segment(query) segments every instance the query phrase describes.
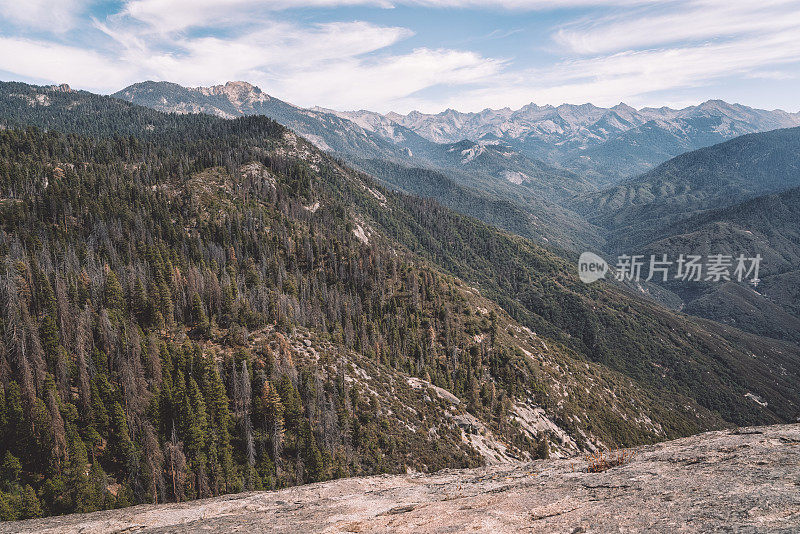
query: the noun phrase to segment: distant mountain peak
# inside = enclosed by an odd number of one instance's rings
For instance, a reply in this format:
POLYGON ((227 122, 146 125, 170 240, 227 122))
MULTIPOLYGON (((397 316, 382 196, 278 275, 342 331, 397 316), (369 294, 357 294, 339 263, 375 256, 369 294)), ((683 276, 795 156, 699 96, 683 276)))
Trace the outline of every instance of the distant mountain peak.
POLYGON ((50 85, 45 87, 46 90, 57 92, 71 93, 75 92, 67 83, 63 83, 61 84, 56 84, 50 85))
POLYGON ((621 102, 611 108, 613 110, 618 111, 622 110, 630 112, 637 112, 636 108, 633 107, 623 102, 621 102))
POLYGON ((735 108, 740 107, 734 104, 731 104, 719 99, 712 99, 704 102, 695 107, 698 110, 709 111, 722 112, 726 112, 735 108))
POLYGON ((538 160, 605 181, 641 173, 682 152, 711 145, 740 135, 800 125, 800 114, 755 109, 714 99, 680 109, 666 107, 637 109, 622 102, 610 108, 600 107, 591 103, 550 105, 541 105, 531 102, 520 108, 484 109, 477 112, 463 112, 450 107, 438 113, 424 113, 418 110, 403 114, 393 112, 382 114, 370 111, 339 111, 323 108, 299 108, 271 96, 247 81, 232 81, 206 87, 186 88, 173 83, 149 81, 131 85, 114 96, 165 111, 181 113, 208 113, 227 118, 263 113, 289 126, 325 150, 341 150, 349 155, 406 159, 408 149, 418 156, 437 152, 425 143, 449 145, 463 141, 497 141, 530 159, 538 160))
POLYGON ((245 81, 229 81, 222 85, 217 85, 206 87, 198 87, 194 89, 205 95, 225 96, 237 107, 244 105, 251 105, 256 102, 262 102, 270 100, 270 96, 263 92, 260 88, 245 81))

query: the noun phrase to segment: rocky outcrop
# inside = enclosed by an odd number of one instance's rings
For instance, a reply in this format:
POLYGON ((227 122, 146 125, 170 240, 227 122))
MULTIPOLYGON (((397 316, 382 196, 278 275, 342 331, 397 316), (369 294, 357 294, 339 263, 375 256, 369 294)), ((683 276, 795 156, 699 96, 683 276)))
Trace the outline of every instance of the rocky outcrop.
POLYGON ((712 432, 636 449, 632 461, 599 473, 587 472, 587 460, 578 458, 503 465, 471 470, 448 470, 433 474, 388 475, 340 480, 271 492, 249 493, 178 504, 136 506, 126 509, 0 525, 0 532, 30 533, 193 532, 528 532, 800 532, 800 424, 712 432))

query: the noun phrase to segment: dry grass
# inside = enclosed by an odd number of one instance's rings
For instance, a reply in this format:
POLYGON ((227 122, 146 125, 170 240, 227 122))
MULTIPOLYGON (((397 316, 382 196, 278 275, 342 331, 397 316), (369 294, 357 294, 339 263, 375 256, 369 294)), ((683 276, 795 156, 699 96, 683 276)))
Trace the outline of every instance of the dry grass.
POLYGON ((602 472, 614 467, 627 464, 633 460, 635 456, 635 451, 627 449, 623 450, 611 451, 601 451, 586 455, 587 465, 587 472, 594 473, 602 472))

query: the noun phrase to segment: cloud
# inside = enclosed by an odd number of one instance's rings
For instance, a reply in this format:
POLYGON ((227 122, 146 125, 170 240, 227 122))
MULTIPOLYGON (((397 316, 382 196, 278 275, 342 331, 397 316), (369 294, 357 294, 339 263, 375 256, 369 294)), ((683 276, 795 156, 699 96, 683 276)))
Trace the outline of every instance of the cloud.
MULTIPOLYGON (((35 79, 69 83, 92 91, 110 92, 142 79, 170 80, 188 86, 208 85, 233 80, 249 80, 275 96, 303 106, 318 105, 340 109, 411 110, 437 111, 447 106, 468 110, 539 103, 592 102, 605 105, 623 101, 652 104, 651 96, 706 86, 726 77, 789 80, 797 73, 800 54, 800 15, 796 0, 763 0, 759 3, 673 0, 666 7, 639 0, 571 0, 557 4, 536 0, 247 0, 130 0, 114 15, 79 21, 84 25, 72 33, 34 40, 8 36, 0 38, 4 53, 0 58, 0 70, 35 79), (460 50, 412 40, 398 46, 415 35, 411 28, 359 21, 310 22, 275 12, 287 7, 366 5, 384 8, 404 5, 434 8, 545 10, 573 6, 616 6, 612 9, 591 9, 593 19, 579 18, 564 22, 565 17, 587 16, 588 11, 560 11, 560 24, 549 34, 539 34, 528 49, 508 50, 508 57, 490 57, 478 51, 480 38, 462 42, 460 50), (532 47, 544 52, 540 61, 526 63, 532 47)), ((44 8, 39 0, 23 7, 0 0, 0 13, 22 24, 44 8)), ((54 18, 74 21, 85 0, 68 0, 54 9, 54 18)), ((525 24, 521 19, 512 31, 504 27, 484 38, 503 36, 525 24)), ((514 37, 517 46, 526 33, 514 37)))
POLYGON ((473 89, 432 102, 409 99, 404 103, 406 107, 422 107, 438 109, 457 106, 473 110, 483 109, 497 100, 499 94, 505 104, 516 107, 532 102, 557 104, 566 102, 575 103, 590 101, 599 105, 612 105, 621 101, 637 104, 646 100, 648 94, 703 86, 729 76, 749 77, 751 73, 764 72, 762 67, 796 64, 800 61, 800 42, 795 31, 788 30, 765 36, 715 43, 621 52, 585 58, 565 60, 544 68, 512 72, 496 77, 492 86, 473 89))
POLYGON ((420 47, 407 53, 386 53, 385 49, 413 34, 406 28, 381 26, 360 22, 340 22, 302 26, 288 23, 263 22, 257 30, 233 38, 207 37, 198 38, 164 37, 159 44, 142 38, 128 27, 120 29, 97 23, 98 27, 122 47, 121 56, 126 63, 138 66, 140 79, 164 79, 191 86, 203 85, 241 79, 254 83, 274 95, 299 105, 350 108, 388 108, 389 103, 435 85, 459 85, 482 82, 499 73, 504 65, 502 60, 486 58, 474 52, 420 47))
POLYGON ((317 24, 309 27, 301 27, 293 24, 277 22, 264 22, 254 31, 227 38, 212 36, 189 38, 180 35, 167 37, 158 40, 142 38, 140 33, 127 27, 117 28, 97 22, 96 26, 121 46, 120 56, 130 63, 137 65, 148 77, 169 78, 179 83, 195 84, 207 83, 209 79, 237 79, 253 73, 318 68, 332 61, 347 59, 380 50, 412 35, 409 30, 399 27, 379 26, 363 22, 317 24))
POLYGON ((554 40, 560 47, 581 54, 596 54, 651 47, 674 43, 682 43, 723 38, 734 38, 794 29, 800 32, 800 3, 796 0, 768 0, 757 2, 732 2, 728 0, 704 0, 699 2, 679 2, 670 4, 669 8, 637 9, 625 14, 567 24, 554 33, 554 40))
POLYGON ((119 87, 131 81, 130 67, 120 62, 111 60, 96 52, 49 42, 36 41, 18 38, 0 37, 0 49, 4 50, 0 58, 0 70, 14 73, 18 75, 34 79, 43 79, 53 82, 64 82, 74 84, 80 87, 97 88, 119 87))
POLYGON ((79 15, 85 7, 85 1, 81 0, 0 0, 0 17, 18 26, 29 27, 47 30, 54 33, 64 32, 72 28, 76 24, 79 15))
POLYGON ((465 84, 484 83, 499 73, 503 65, 502 61, 485 58, 472 52, 420 48, 406 54, 383 58, 379 61, 366 61, 351 60, 335 62, 322 68, 297 71, 287 76, 272 80, 272 86, 292 101, 310 106, 323 102, 326 107, 342 109, 369 109, 388 112, 394 105, 402 105, 403 98, 433 86, 446 86, 457 87, 465 84))
POLYGON ((768 70, 766 71, 755 71, 750 73, 746 75, 747 78, 752 79, 779 80, 788 80, 797 79, 798 77, 796 74, 784 71, 778 70, 768 70))
POLYGON ((94 20, 92 25, 104 35, 103 53, 47 40, 1 38, 0 44, 7 53, 0 57, 0 69, 25 77, 53 82, 68 82, 78 87, 103 92, 112 92, 130 83, 146 79, 167 80, 190 86, 207 85, 233 80, 248 80, 275 95, 300 105, 312 106, 318 104, 334 107, 385 107, 388 103, 435 85, 460 85, 484 81, 501 70, 504 61, 484 57, 474 52, 420 47, 406 53, 390 53, 388 48, 414 34, 407 28, 371 24, 363 21, 322 23, 306 25, 263 19, 246 31, 231 36, 215 35, 190 37, 181 32, 153 33, 153 28, 132 23, 122 16, 103 20, 94 20))
POLYGON ((361 6, 389 9, 400 6, 435 8, 494 10, 498 9, 532 11, 598 6, 630 6, 655 3, 657 0, 563 0, 558 2, 551 0, 130 0, 125 5, 122 15, 129 17, 147 24, 161 32, 167 32, 205 25, 211 22, 218 24, 231 24, 251 20, 253 16, 263 16, 264 12, 306 8, 327 8, 361 6))

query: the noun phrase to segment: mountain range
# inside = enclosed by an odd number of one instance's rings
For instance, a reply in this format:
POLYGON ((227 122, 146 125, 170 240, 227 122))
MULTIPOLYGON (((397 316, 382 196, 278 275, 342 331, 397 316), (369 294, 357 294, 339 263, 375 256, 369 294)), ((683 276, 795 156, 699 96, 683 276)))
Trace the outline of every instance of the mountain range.
POLYGON ((536 105, 532 103, 517 110, 508 108, 469 113, 449 109, 437 114, 424 114, 416 111, 403 115, 395 113, 381 114, 365 110, 344 112, 322 108, 302 109, 273 98, 246 82, 235 82, 209 87, 187 88, 165 82, 142 82, 123 89, 113 96, 168 112, 205 112, 228 118, 256 113, 269 116, 296 130, 323 149, 360 157, 373 157, 390 153, 400 157, 430 150, 429 142, 446 145, 468 140, 482 144, 501 142, 527 157, 580 173, 600 186, 643 172, 681 153, 711 145, 745 134, 800 125, 800 113, 790 113, 780 110, 762 110, 716 100, 680 109, 665 107, 636 109, 623 103, 607 109, 589 104, 536 105), (335 137, 325 134, 329 126, 336 131, 335 137), (337 122, 334 117, 345 119, 347 123, 337 122))
POLYGON ((671 225, 687 216, 704 210, 724 208, 755 197, 800 186, 800 128, 788 128, 767 132, 742 136, 726 142, 680 155, 639 176, 632 177, 604 190, 585 194, 573 199, 568 203, 577 212, 596 224, 613 229, 612 246, 637 246, 668 230, 671 225))
MULTIPOLYGON (((508 144, 527 156, 583 173, 600 184, 642 172, 681 153, 717 143, 744 134, 800 125, 800 113, 760 110, 712 99, 699 105, 678 109, 665 107, 635 109, 622 103, 608 109, 588 104, 577 105, 539 106, 532 103, 517 110, 505 109, 497 110, 487 109, 477 113, 463 113, 450 109, 438 114, 410 113, 406 115, 388 114, 386 118, 435 142, 450 143, 462 140, 498 140, 508 144)), ((364 112, 340 113, 368 130, 371 123, 363 119, 364 112)))
MULTIPOLYGON (((414 174, 420 171, 434 171, 446 178, 449 188, 461 191, 462 196, 471 196, 470 211, 461 211, 470 216, 487 216, 486 222, 509 222, 503 228, 536 240, 566 248, 580 248, 597 235, 590 226, 557 203, 570 195, 595 189, 593 185, 566 170, 530 158, 496 142, 469 142, 441 144, 428 140, 409 129, 382 118, 383 128, 376 124, 365 128, 335 112, 319 108, 303 109, 269 96, 247 82, 234 82, 206 88, 185 88, 174 83, 149 81, 135 84, 111 96, 170 113, 206 113, 225 118, 250 115, 267 116, 285 125, 323 150, 342 158, 352 165, 365 170, 374 166, 370 161, 388 162, 398 166, 394 170, 414 174), (508 217, 494 215, 495 200, 505 203, 511 212, 508 217), (575 232, 565 233, 563 227, 575 228, 575 232)), ((377 177, 387 185, 424 196, 432 191, 423 184, 402 179, 395 183, 389 180, 398 173, 377 177)))
MULTIPOLYGON (((384 183, 374 178, 402 160, 368 158, 373 172, 355 170, 345 160, 259 113, 228 120, 207 114, 165 113, 103 95, 3 82, 0 87, 0 285, 4 305, 0 325, 0 455, 0 511, 5 519, 204 497, 249 489, 275 488, 354 475, 461 467, 646 443, 731 425, 788 422, 800 415, 800 346, 674 311, 612 282, 581 283, 570 254, 503 231, 425 198, 385 185, 394 181, 434 188, 446 185, 481 206, 503 208, 500 193, 475 190, 429 167, 422 179, 396 169, 384 183)), ((477 143, 438 145, 453 166, 507 156, 505 144, 477 143)), ((251 101, 235 92, 237 102, 287 113, 287 120, 313 120, 332 141, 341 117, 319 122, 314 114, 263 97, 251 101)), ((342 139, 371 140, 391 158, 412 157, 388 142, 351 129, 342 139)), ((233 96, 199 92, 223 112, 233 96)), ((569 194, 559 185, 541 196, 555 199, 569 194)))
MULTIPOLYGON (((336 154, 394 189, 433 199, 460 212, 519 235, 568 251, 595 250, 610 256, 629 251, 655 251, 661 246, 677 252, 676 243, 688 244, 680 235, 706 235, 687 228, 701 211, 729 207, 764 194, 771 194, 799 185, 796 130, 786 128, 800 123, 800 114, 761 110, 715 100, 681 109, 645 108, 638 110, 622 104, 609 108, 585 105, 538 106, 467 113, 450 110, 437 114, 380 114, 368 111, 342 112, 317 107, 307 111, 276 100, 241 81, 208 88, 187 89, 171 84, 144 82, 122 90, 114 96, 166 111, 200 111, 225 117, 261 113, 285 123, 323 149, 336 154)), ((681 287, 673 283, 667 289, 650 287, 643 291, 661 303, 705 317, 736 324, 748 330, 796 340, 797 311, 746 288, 698 286, 681 287), (765 317, 780 317, 773 328, 765 328, 765 317)), ((796 277, 788 271, 772 272, 770 295, 786 295, 796 277)), ((773 237, 791 222, 781 219, 774 228, 773 237)), ((695 242, 689 250, 708 249, 695 242)), ((774 245, 785 250, 784 242, 774 245)), ((769 247, 763 238, 758 244, 769 247)))
POLYGON ((715 254, 761 256, 760 283, 756 288, 746 283, 688 283, 674 279, 660 285, 672 292, 664 302, 675 296, 685 312, 727 323, 749 331, 800 342, 800 315, 794 302, 800 262, 800 217, 797 212, 798 190, 800 186, 800 128, 788 128, 742 136, 726 142, 680 155, 639 176, 630 178, 601 191, 578 195, 567 204, 598 227, 605 238, 604 248, 612 257, 622 253, 661 257, 664 253, 674 260, 681 254, 707 256, 715 254))

